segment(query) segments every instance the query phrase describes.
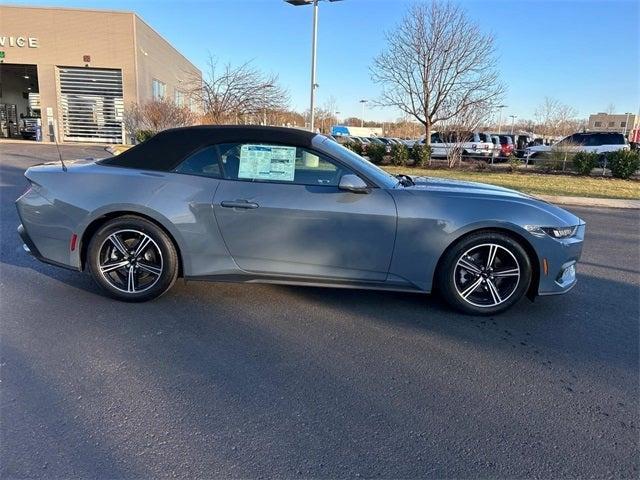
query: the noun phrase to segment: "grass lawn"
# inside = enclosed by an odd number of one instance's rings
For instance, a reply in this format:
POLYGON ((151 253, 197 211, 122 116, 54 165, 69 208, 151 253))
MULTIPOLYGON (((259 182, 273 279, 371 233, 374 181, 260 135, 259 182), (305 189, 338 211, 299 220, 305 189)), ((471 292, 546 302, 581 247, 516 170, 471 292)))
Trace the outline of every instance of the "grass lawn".
POLYGON ((393 174, 402 173, 414 176, 424 176, 441 177, 486 183, 513 189, 532 194, 625 199, 640 200, 640 181, 634 180, 625 180, 597 177, 586 177, 566 175, 557 175, 530 173, 519 173, 476 171, 466 171, 442 169, 427 169, 408 167, 383 166, 383 168, 393 174))

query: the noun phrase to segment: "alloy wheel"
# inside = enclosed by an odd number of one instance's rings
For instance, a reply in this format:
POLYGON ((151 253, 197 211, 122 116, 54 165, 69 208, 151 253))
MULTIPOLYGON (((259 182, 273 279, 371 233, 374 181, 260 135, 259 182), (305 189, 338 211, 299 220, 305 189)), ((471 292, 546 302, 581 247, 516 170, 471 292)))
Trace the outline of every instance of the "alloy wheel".
POLYGON ((520 266, 514 254, 504 246, 493 243, 485 243, 471 248, 460 256, 453 271, 455 288, 457 292, 464 301, 474 306, 484 308, 495 307, 507 301, 515 292, 520 282, 521 272, 520 266))
POLYGON ((99 250, 99 271, 103 278, 114 288, 124 293, 137 294, 147 291, 157 283, 163 273, 163 258, 158 244, 148 235, 140 231, 132 229, 123 229, 110 234, 102 243, 99 250))

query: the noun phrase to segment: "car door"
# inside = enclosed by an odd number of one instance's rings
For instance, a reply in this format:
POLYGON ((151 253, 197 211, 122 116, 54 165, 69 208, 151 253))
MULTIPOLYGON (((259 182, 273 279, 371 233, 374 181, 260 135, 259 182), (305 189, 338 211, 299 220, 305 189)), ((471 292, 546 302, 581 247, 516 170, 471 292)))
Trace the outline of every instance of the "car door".
POLYGON ((240 143, 220 145, 220 153, 224 177, 213 198, 213 210, 227 248, 238 266, 245 271, 278 276, 312 277, 364 281, 384 281, 387 276, 394 245, 396 229, 396 209, 394 199, 383 189, 372 187, 368 193, 353 193, 340 190, 338 186, 341 176, 353 172, 335 160, 311 150, 287 145, 240 143))

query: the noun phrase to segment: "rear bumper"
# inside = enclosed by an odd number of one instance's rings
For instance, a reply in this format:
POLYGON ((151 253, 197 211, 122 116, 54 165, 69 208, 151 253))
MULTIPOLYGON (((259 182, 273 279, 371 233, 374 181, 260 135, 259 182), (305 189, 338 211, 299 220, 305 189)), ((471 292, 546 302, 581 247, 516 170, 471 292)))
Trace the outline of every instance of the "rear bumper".
POLYGON ((81 270, 72 266, 49 259, 43 256, 40 252, 22 224, 20 224, 17 229, 17 232, 21 238, 23 242, 23 247, 24 251, 38 260, 44 263, 56 266, 75 271, 81 270))
POLYGON ((23 249, 28 253, 36 258, 41 260, 42 256, 33 242, 26 232, 23 225, 21 224, 17 227, 17 232, 21 238, 23 242, 23 249))

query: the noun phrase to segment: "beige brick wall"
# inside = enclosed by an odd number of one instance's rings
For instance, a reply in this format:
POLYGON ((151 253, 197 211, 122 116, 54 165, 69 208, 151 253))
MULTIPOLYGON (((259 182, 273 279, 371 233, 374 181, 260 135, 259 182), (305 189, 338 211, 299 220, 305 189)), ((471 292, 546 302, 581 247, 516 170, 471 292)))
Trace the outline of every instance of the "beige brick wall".
POLYGON ((61 132, 61 121, 59 117, 56 80, 56 66, 86 66, 83 56, 88 55, 92 58, 87 66, 98 68, 117 68, 122 70, 124 105, 151 99, 151 85, 154 77, 167 84, 167 95, 173 100, 176 88, 187 92, 191 86, 190 80, 200 78, 200 71, 149 26, 131 12, 123 12, 51 8, 0 6, 0 37, 7 37, 6 45, 0 49, 5 52, 4 64, 36 64, 38 68, 38 79, 42 110, 43 126, 47 124, 46 111, 50 108, 61 132), (8 37, 32 37, 37 38, 38 48, 8 46, 8 37))
POLYGON ((99 68, 117 68, 122 69, 124 101, 136 101, 136 86, 133 27, 135 18, 132 13, 80 10, 60 8, 41 8, 0 6, 0 36, 15 36, 34 37, 38 39, 38 48, 18 47, 2 47, 5 54, 4 63, 33 64, 38 65, 38 79, 42 110, 43 124, 47 123, 47 109, 51 108, 61 137, 61 119, 59 114, 55 71, 55 66, 86 66, 83 56, 88 55, 92 58, 88 66, 99 68))
POLYGON ((135 32, 137 45, 138 85, 140 102, 152 100, 152 85, 153 79, 158 80, 166 85, 166 94, 169 99, 175 99, 175 91, 179 90, 184 93, 191 92, 194 86, 200 84, 201 72, 193 65, 172 46, 143 21, 136 16, 135 25, 135 32))
POLYGON ((637 120, 636 115, 632 114, 628 116, 625 114, 613 114, 599 113, 590 115, 588 125, 589 131, 602 131, 621 132, 625 131, 623 124, 626 124, 626 133, 635 128, 637 120))

